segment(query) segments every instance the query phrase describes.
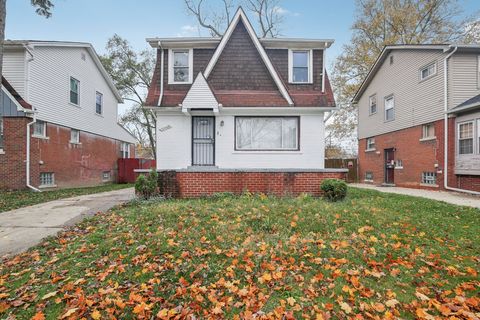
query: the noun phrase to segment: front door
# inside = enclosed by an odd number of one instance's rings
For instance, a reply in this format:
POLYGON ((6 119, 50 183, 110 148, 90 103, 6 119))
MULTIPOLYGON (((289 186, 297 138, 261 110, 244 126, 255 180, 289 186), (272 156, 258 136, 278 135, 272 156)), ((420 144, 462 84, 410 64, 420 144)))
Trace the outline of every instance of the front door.
POLYGON ((211 166, 215 165, 215 117, 205 116, 193 116, 192 119, 192 166, 211 166))
POLYGON ((388 184, 394 184, 394 179, 395 163, 394 150, 393 148, 391 149, 385 149, 385 183, 388 184))

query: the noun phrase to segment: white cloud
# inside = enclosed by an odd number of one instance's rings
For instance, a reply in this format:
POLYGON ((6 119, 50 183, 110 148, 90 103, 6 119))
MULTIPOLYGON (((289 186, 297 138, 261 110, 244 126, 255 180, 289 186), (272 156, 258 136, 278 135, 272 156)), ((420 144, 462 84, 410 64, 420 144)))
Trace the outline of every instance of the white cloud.
POLYGON ((183 26, 182 26, 179 33, 177 33, 177 37, 183 37, 194 36, 198 35, 198 28, 195 26, 189 25, 185 25, 183 26))
POLYGON ((276 6, 272 9, 278 14, 284 16, 290 16, 299 17, 300 15, 301 14, 297 12, 293 12, 289 10, 279 6, 276 6))

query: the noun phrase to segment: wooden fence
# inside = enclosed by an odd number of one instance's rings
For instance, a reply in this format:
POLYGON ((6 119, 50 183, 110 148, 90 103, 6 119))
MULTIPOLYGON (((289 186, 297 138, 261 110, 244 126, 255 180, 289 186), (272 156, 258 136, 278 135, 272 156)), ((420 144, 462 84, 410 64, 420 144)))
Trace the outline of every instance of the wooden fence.
POLYGON ((351 183, 359 181, 358 180, 358 162, 356 158, 352 158, 350 159, 325 159, 325 168, 337 168, 348 169, 349 171, 347 175, 347 182, 351 183))
POLYGON ((134 183, 136 178, 135 169, 147 169, 156 168, 156 164, 155 160, 135 158, 131 158, 129 159, 118 159, 118 183, 134 183))

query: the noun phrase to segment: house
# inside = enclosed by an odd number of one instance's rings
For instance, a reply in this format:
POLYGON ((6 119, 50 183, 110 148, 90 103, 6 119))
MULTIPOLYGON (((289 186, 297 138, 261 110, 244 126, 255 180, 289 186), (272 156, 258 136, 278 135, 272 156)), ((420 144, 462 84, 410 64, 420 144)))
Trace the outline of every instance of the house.
POLYGON ((353 100, 358 107, 359 171, 361 180, 368 183, 394 185, 406 187, 466 191, 471 193, 480 192, 480 46, 472 45, 398 45, 385 47, 357 92, 353 100))
POLYGON ((221 192, 239 193, 245 190, 277 194, 298 194, 303 192, 319 194, 320 181, 327 177, 344 178, 344 170, 324 169, 324 113, 335 109, 335 102, 325 69, 325 52, 334 40, 286 39, 258 38, 243 9, 239 8, 222 38, 151 38, 147 40, 152 47, 157 49, 157 63, 147 101, 148 107, 156 113, 157 170, 164 174, 162 192, 184 197, 192 197, 221 192))
POLYGON ((86 186, 116 181, 116 165, 118 157, 132 157, 135 140, 118 122, 117 106, 122 100, 112 81, 107 74, 92 46, 86 43, 38 41, 6 41, 4 47, 3 73, 0 112, 0 189, 22 189, 28 186, 34 189, 86 186))

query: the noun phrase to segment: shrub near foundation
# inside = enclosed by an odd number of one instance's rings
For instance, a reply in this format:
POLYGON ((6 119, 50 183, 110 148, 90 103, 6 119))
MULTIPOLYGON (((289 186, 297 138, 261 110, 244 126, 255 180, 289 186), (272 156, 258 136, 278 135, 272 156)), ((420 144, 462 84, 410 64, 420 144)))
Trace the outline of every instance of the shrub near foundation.
POLYGON ((137 179, 135 183, 135 191, 137 196, 143 199, 148 199, 155 195, 158 191, 157 183, 158 177, 158 173, 153 169, 146 175, 140 175, 137 179))
POLYGON ((345 198, 347 194, 347 185, 345 181, 337 179, 327 179, 323 181, 322 182, 320 187, 324 194, 324 197, 328 200, 334 202, 340 201, 344 199, 346 199, 345 198))

